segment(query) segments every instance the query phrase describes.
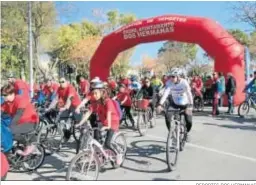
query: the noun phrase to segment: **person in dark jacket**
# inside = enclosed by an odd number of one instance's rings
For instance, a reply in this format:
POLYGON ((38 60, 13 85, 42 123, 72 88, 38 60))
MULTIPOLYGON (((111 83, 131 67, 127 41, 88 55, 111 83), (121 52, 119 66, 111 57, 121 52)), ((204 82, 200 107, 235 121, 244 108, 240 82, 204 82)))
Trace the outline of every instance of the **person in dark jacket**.
POLYGON ((226 86, 226 93, 228 97, 228 109, 227 113, 229 114, 233 113, 234 109, 234 107, 233 98, 236 92, 236 81, 232 74, 233 73, 228 73, 228 78, 226 86))

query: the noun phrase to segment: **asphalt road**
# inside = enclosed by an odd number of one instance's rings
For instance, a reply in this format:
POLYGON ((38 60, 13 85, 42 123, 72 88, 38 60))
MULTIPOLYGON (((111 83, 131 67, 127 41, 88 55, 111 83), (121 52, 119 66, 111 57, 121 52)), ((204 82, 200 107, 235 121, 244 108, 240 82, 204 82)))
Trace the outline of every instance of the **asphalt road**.
MULTIPOLYGON (((245 119, 232 115, 222 115, 214 118, 207 112, 194 114, 193 127, 190 136, 190 140, 186 145, 184 151, 180 153, 177 169, 172 172, 168 172, 166 162, 165 148, 167 133, 165 123, 163 118, 157 119, 157 126, 149 131, 147 135, 140 138, 138 133, 131 130, 123 130, 126 134, 129 149, 123 167, 116 169, 107 168, 105 172, 100 173, 99 180, 256 180, 256 118, 250 117, 245 119)), ((6 180, 65 180, 66 170, 70 161, 75 155, 75 150, 65 147, 60 152, 46 157, 45 161, 42 167, 35 172, 31 173, 9 173, 6 180)), ((251 113, 256 115, 254 111, 251 113)))

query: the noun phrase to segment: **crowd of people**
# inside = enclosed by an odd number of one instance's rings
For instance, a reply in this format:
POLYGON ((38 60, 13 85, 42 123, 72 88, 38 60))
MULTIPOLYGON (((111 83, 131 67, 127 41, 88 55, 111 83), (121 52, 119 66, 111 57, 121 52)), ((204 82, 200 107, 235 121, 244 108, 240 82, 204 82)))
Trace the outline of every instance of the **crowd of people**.
MULTIPOLYGON (((203 103, 208 102, 212 102, 212 115, 217 116, 220 114, 219 107, 223 106, 224 97, 227 96, 228 106, 227 114, 234 114, 234 105, 233 101, 236 90, 236 81, 232 74, 228 73, 226 79, 223 74, 215 72, 211 75, 204 77, 197 75, 188 78, 182 70, 175 68, 166 75, 161 78, 156 75, 149 77, 139 78, 135 76, 122 76, 118 80, 113 77, 109 77, 105 82, 98 77, 89 80, 87 76, 81 75, 77 76, 77 87, 68 82, 65 77, 61 77, 58 82, 51 78, 45 79, 34 85, 34 97, 30 97, 29 85, 25 81, 16 78, 12 75, 8 75, 8 83, 2 86, 1 91, 1 113, 7 115, 11 118, 9 123, 5 125, 14 136, 32 131, 38 122, 39 118, 35 105, 45 104, 46 112, 57 108, 60 113, 60 120, 65 119, 70 112, 73 112, 75 121, 78 127, 82 125, 89 119, 92 127, 98 127, 99 121, 102 125, 101 130, 107 130, 107 137, 105 145, 107 148, 111 149, 110 143, 114 133, 118 131, 122 117, 118 109, 125 110, 127 116, 131 123, 133 128, 135 127, 135 121, 131 113, 131 109, 134 99, 146 99, 150 101, 149 105, 153 112, 160 112, 164 110, 164 104, 169 101, 168 106, 176 107, 186 109, 185 116, 187 131, 191 131, 192 125, 192 109, 195 97, 199 97, 203 103), (82 115, 81 108, 88 104, 88 111, 82 115)), ((256 72, 254 72, 254 77, 244 90, 256 91, 256 72)), ((26 147, 25 151, 18 151, 20 155, 27 156, 33 151, 33 145, 26 147)), ((65 140, 68 141, 71 134, 69 129, 66 129, 64 133, 65 140)), ((167 114, 165 115, 167 129, 169 129, 170 121, 167 114)), ((4 147, 4 151, 8 151, 10 148, 7 143, 2 143, 2 147, 4 147)), ((4 138, 4 132, 0 135, 4 138)))

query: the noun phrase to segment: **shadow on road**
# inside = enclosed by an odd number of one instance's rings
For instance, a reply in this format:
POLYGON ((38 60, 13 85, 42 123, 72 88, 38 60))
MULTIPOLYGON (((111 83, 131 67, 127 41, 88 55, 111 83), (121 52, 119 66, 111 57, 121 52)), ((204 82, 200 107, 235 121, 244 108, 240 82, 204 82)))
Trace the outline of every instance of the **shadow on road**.
POLYGON ((123 168, 128 170, 146 173, 165 173, 169 172, 168 168, 167 167, 165 159, 160 159, 156 157, 152 156, 153 155, 157 155, 165 152, 165 147, 161 146, 162 145, 166 142, 149 140, 144 140, 142 141, 137 141, 130 143, 131 147, 128 148, 126 156, 126 161, 122 167, 123 168), (151 170, 152 168, 152 161, 157 161, 163 163, 162 166, 166 166, 166 168, 165 169, 157 170, 151 170), (135 163, 138 165, 131 165, 135 163))
POLYGON ((239 129, 243 130, 256 131, 256 126, 252 125, 220 125, 209 123, 202 123, 205 125, 215 126, 227 128, 234 129, 239 129))

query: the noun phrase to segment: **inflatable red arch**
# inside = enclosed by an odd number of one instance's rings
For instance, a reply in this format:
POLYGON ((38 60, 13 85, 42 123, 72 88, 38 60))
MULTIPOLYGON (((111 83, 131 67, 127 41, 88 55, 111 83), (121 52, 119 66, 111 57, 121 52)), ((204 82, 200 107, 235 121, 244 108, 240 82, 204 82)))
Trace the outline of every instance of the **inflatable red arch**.
POLYGON ((110 72, 111 66, 118 54, 123 51, 142 43, 147 43, 168 40, 191 43, 195 43, 201 46, 215 61, 215 72, 222 72, 226 75, 230 71, 237 80, 237 92, 235 98, 235 103, 237 104, 244 100, 244 95, 242 91, 245 85, 244 62, 244 47, 240 44, 217 22, 207 18, 176 15, 165 15, 136 21, 119 29, 104 37, 92 58, 90 64, 90 77, 99 76, 102 80, 106 80, 110 72))

